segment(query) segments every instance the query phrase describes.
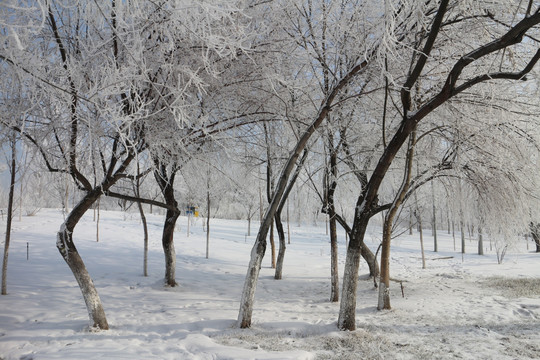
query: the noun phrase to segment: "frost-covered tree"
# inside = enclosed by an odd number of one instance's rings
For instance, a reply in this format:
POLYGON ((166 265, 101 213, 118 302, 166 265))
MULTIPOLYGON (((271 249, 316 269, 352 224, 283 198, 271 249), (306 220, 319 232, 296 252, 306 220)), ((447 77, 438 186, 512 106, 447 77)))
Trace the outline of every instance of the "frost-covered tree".
MULTIPOLYGON (((73 230, 83 214, 103 195, 118 196, 115 186, 121 179, 134 178, 137 174, 133 165, 140 153, 167 143, 168 139, 156 134, 170 133, 193 120, 204 121, 190 116, 194 106, 198 108, 197 92, 203 92, 204 74, 214 77, 207 53, 217 54, 212 61, 217 62, 228 54, 235 56, 246 45, 236 21, 240 14, 235 4, 224 2, 219 6, 205 2, 195 3, 179 1, 141 1, 127 3, 115 1, 105 3, 95 2, 36 2, 34 7, 21 3, 2 15, 11 32, 6 35, 1 54, 2 70, 21 73, 25 76, 24 91, 41 105, 31 113, 28 122, 7 124, 19 131, 38 148, 48 171, 68 174, 82 194, 82 198, 69 213, 58 234, 57 247, 79 283, 88 308, 91 326, 102 329, 109 328, 101 301, 73 241, 73 230), (33 25, 26 28, 18 26, 23 19, 33 25), (14 16, 14 12, 21 12, 21 17, 14 16), (226 35, 229 40, 226 44, 222 41, 226 35)), ((204 134, 203 127, 199 126, 183 134, 195 139, 204 134)), ((208 132, 219 131, 219 122, 214 120, 208 132)), ((171 163, 168 159, 164 166, 156 166, 158 172, 171 163)))
MULTIPOLYGON (((510 7, 512 15, 508 19, 508 8, 502 11, 503 4, 499 4, 486 13, 484 8, 480 9, 469 3, 465 7, 461 4, 443 0, 439 2, 430 2, 419 4, 421 17, 414 11, 414 22, 408 26, 419 30, 412 42, 415 52, 409 53, 401 49, 395 53, 409 59, 410 66, 400 81, 400 107, 402 119, 394 128, 391 136, 370 177, 366 188, 358 198, 355 216, 355 230, 347 254, 345 275, 338 327, 351 330, 355 328, 356 288, 358 265, 358 248, 362 243, 368 221, 379 205, 378 200, 379 190, 391 164, 402 147, 421 121, 451 99, 457 96, 470 91, 480 84, 490 82, 501 85, 498 80, 522 80, 540 58, 540 51, 535 51, 535 47, 523 39, 526 34, 534 34, 540 19, 540 9, 534 8, 532 1, 525 5, 516 2, 510 7), (450 48, 445 46, 449 39, 462 40, 462 31, 471 25, 482 32, 474 41, 467 41, 466 45, 461 41, 454 42, 450 48), (430 76, 431 85, 418 96, 417 85, 424 74, 430 76), (493 62, 496 58, 501 63, 500 67, 493 68, 493 62), (418 103, 412 101, 414 95, 422 100, 418 103), (439 69, 438 76, 433 76, 433 69, 439 69), (491 29, 489 35, 485 34, 484 29, 491 29), (497 15, 489 11, 497 9, 497 15), (519 61, 514 60, 519 53, 519 61)), ((400 20, 402 13, 395 13, 400 20)))

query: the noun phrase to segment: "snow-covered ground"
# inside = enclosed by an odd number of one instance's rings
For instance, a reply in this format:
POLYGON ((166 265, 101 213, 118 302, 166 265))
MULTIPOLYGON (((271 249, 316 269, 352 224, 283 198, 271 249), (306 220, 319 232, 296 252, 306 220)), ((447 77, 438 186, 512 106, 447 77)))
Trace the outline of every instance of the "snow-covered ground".
MULTIPOLYGON (((187 218, 180 218, 176 236, 178 288, 163 288, 164 262, 160 244, 161 216, 149 215, 150 240, 149 277, 142 277, 142 227, 137 216, 102 211, 99 230, 100 242, 96 242, 96 225, 90 213, 75 230, 75 241, 102 298, 111 331, 89 332, 86 310, 77 284, 55 247, 55 234, 62 220, 59 210, 42 210, 34 217, 23 217, 21 222, 15 221, 9 260, 8 296, 0 296, 0 359, 300 359, 540 359, 540 255, 526 249, 525 239, 509 248, 503 263, 498 266, 494 248, 490 251, 487 239, 485 256, 474 255, 477 242, 467 240, 469 254, 463 256, 454 249, 454 239, 445 232, 439 232, 439 252, 426 251, 427 269, 422 270, 418 235, 404 235, 394 240, 392 255, 392 278, 403 282, 403 295, 399 281, 392 283, 392 311, 376 311, 377 292, 371 280, 366 278, 367 265, 362 264, 359 283, 356 332, 339 332, 335 327, 340 304, 327 302, 330 295, 329 245, 324 226, 291 226, 291 243, 287 248, 283 280, 274 280, 268 250, 258 285, 252 328, 243 330, 235 327, 243 281, 254 236, 246 237, 247 223, 243 221, 211 220, 210 259, 205 258, 205 234, 200 220, 191 226, 187 237, 187 218)), ((377 229, 373 229, 366 242, 375 250, 381 237, 377 229)), ((432 250, 431 231, 425 231, 426 249, 432 250)), ((340 237, 340 264, 343 269, 345 245, 340 237)))

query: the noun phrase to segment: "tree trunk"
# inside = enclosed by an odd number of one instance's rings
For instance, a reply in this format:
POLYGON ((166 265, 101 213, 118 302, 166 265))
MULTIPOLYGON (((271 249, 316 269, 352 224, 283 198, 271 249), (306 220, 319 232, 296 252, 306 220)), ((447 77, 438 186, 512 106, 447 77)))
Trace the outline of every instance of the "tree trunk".
POLYGON ((66 228, 64 224, 58 234, 57 247, 74 275, 79 285, 88 311, 91 327, 103 330, 108 330, 109 326, 106 317, 99 295, 87 270, 83 261, 73 243, 72 232, 66 228))
POLYGON ((380 269, 378 261, 375 255, 369 248, 365 243, 366 242, 362 241, 361 251, 361 255, 367 263, 369 268, 369 273, 370 277, 372 277, 377 278, 380 274, 380 269))
POLYGON ((362 249, 364 246, 364 237, 369 219, 364 213, 360 215, 365 215, 358 218, 350 236, 346 259, 343 281, 339 315, 338 320, 338 328, 342 330, 348 330, 352 331, 356 329, 355 315, 356 309, 356 297, 360 259, 362 249))
POLYGON ((423 237, 422 223, 420 214, 418 214, 418 218, 417 216, 419 227, 419 233, 421 249, 422 267, 422 269, 426 269, 426 263, 424 246, 423 237))
POLYGON ((330 231, 331 260, 331 287, 330 302, 339 302, 339 279, 338 256, 338 248, 337 229, 337 225, 336 221, 335 216, 330 215, 329 223, 330 231))
POLYGON ((432 235, 434 239, 434 252, 438 252, 438 244, 437 233, 436 212, 435 197, 434 186, 433 181, 431 181, 432 199, 432 235))
POLYGON ((461 244, 461 253, 465 254, 466 251, 465 250, 466 243, 465 242, 465 235, 464 222, 462 218, 460 220, 461 244))
POLYGON ((6 223, 6 230, 5 239, 3 260, 2 267, 2 274, 1 295, 7 295, 7 271, 9 248, 10 243, 11 225, 12 220, 13 216, 13 207, 15 187, 16 173, 16 136, 14 132, 13 134, 10 145, 11 147, 11 155, 10 178, 10 188, 8 198, 7 218, 6 223))
POLYGON ((531 235, 535 243, 536 247, 536 253, 540 253, 540 224, 536 223, 531 223, 530 225, 531 235))
POLYGON ((96 242, 99 242, 99 230, 100 212, 100 202, 98 198, 96 206, 97 208, 96 229, 96 242))
POLYGON ((276 250, 274 238, 274 224, 272 223, 270 230, 270 235, 269 239, 271 247, 271 268, 275 269, 276 267, 276 250))
POLYGON ((207 215, 206 234, 206 259, 210 258, 209 257, 210 234, 210 195, 209 186, 207 189, 207 215))
POLYGON ((178 212, 167 209, 166 216, 163 228, 162 240, 162 244, 164 252, 165 260, 165 277, 164 281, 166 286, 174 287, 178 285, 175 280, 176 260, 176 256, 174 244, 174 231, 177 220, 179 216, 178 212))
POLYGON ((292 189, 292 185, 294 181, 289 182, 289 178, 295 167, 299 170, 302 164, 296 165, 301 153, 308 154, 304 150, 309 140, 313 134, 319 127, 327 116, 333 101, 341 89, 348 84, 350 80, 367 66, 367 61, 364 61, 353 68, 339 81, 325 99, 319 110, 318 115, 298 140, 285 165, 279 177, 277 186, 261 224, 258 234, 252 249, 250 261, 248 267, 243 289, 238 320, 238 325, 242 328, 250 327, 252 315, 255 291, 262 260, 266 247, 265 243, 268 231, 273 221, 274 216, 283 199, 288 198, 284 195, 287 190, 292 189))
POLYGON ((387 309, 387 310, 391 309, 390 298, 390 253, 393 221, 406 195, 410 185, 412 169, 412 165, 414 158, 414 150, 416 142, 416 131, 413 131, 410 136, 407 152, 405 169, 404 171, 402 183, 391 205, 384 218, 381 260, 381 269, 379 285, 378 310, 387 309))
POLYGON ((140 208, 141 220, 142 220, 144 235, 143 256, 143 276, 147 277, 148 275, 148 245, 149 240, 147 223, 145 215, 141 204, 140 208))
POLYGON ((420 241, 421 249, 422 265, 422 269, 425 269, 426 267, 425 255, 423 237, 422 222, 421 215, 420 211, 418 207, 418 202, 417 197, 415 192, 415 197, 416 209, 415 213, 417 221, 419 232, 420 241))
MULTIPOLYGON (((143 207, 141 201, 137 201, 137 204, 143 227, 144 238, 143 239, 143 276, 148 277, 148 231, 147 222, 143 207)), ((138 178, 135 185, 135 191, 136 197, 140 198, 140 184, 138 178)))
MULTIPOLYGON (((323 182, 325 197, 325 202, 323 209, 328 216, 330 231, 331 261, 331 287, 330 302, 339 302, 339 279, 338 256, 337 224, 335 206, 335 191, 337 187, 337 179, 338 175, 337 162, 337 148, 334 143, 334 136, 332 131, 328 131, 328 147, 330 152, 329 157, 329 168, 326 169, 325 178, 323 182)), ((328 233, 328 226, 327 228, 327 235, 328 233)))
MULTIPOLYGON (((162 246, 164 251, 165 261, 165 277, 164 281, 166 286, 175 287, 177 284, 175 279, 176 261, 176 256, 174 244, 174 232, 177 220, 180 214, 178 210, 178 204, 174 195, 174 182, 176 173, 174 171, 168 174, 165 166, 161 165, 155 170, 154 175, 162 193, 166 204, 170 206, 166 211, 165 221, 163 226, 162 241, 162 246)), ((189 223, 189 216, 188 218, 188 225, 189 223)))
POLYGON ((87 270, 84 263, 77 250, 73 241, 73 232, 75 227, 84 214, 97 200, 103 191, 100 187, 88 192, 85 196, 72 210, 68 215, 64 223, 61 227, 57 235, 57 241, 56 245, 60 253, 72 272, 80 287, 89 315, 90 325, 94 328, 104 330, 109 329, 108 323, 106 317, 99 295, 87 270))
POLYGON ((248 270, 244 284, 238 319, 238 324, 240 328, 249 328, 251 324, 254 300, 257 282, 259 276, 260 270, 266 249, 266 238, 270 226, 267 221, 262 221, 258 234, 251 252, 251 257, 248 266, 248 270))
POLYGON ((291 238, 290 233, 290 218, 289 205, 289 201, 287 198, 287 207, 286 211, 287 223, 287 239, 288 244, 292 243, 290 241, 291 238))
POLYGON ((413 225, 414 227, 413 218, 413 214, 411 209, 409 212, 409 235, 412 235, 413 233, 413 225))
POLYGON ((483 244, 483 229, 482 225, 479 225, 478 230, 478 255, 484 255, 483 244))
POLYGON ((280 216, 282 215, 278 212, 276 212, 275 219, 276 229, 278 234, 279 242, 279 248, 274 279, 279 280, 283 279, 282 278, 283 266, 285 253, 286 249, 286 244, 284 231, 280 216))
MULTIPOLYGON (((447 234, 450 235, 451 233, 451 229, 450 212, 448 208, 447 209, 447 234)), ((447 205, 448 207, 448 204, 447 205)))

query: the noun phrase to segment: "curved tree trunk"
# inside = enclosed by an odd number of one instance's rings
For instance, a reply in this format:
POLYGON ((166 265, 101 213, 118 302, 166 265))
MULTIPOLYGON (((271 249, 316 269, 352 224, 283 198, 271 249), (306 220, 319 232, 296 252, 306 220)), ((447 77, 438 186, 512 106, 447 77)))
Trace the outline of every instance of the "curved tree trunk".
POLYGON ((87 270, 83 261, 73 243, 72 232, 66 229, 65 224, 58 233, 57 247, 72 272, 80 287, 88 312, 91 327, 103 330, 108 330, 109 326, 106 317, 99 295, 87 270))
POLYGON ((94 189, 86 194, 82 201, 77 204, 72 210, 61 227, 57 235, 57 241, 56 245, 60 253, 72 272, 80 287, 88 312, 91 327, 98 329, 105 330, 109 329, 109 327, 101 300, 90 276, 81 257, 78 252, 73 241, 73 231, 76 225, 84 214, 98 199, 102 191, 101 189, 94 189))
POLYGON ((279 211, 277 211, 275 217, 276 230, 279 238, 279 249, 277 258, 275 274, 274 279, 278 280, 282 280, 282 274, 284 259, 286 248, 286 244, 285 235, 281 219, 281 215, 279 211))

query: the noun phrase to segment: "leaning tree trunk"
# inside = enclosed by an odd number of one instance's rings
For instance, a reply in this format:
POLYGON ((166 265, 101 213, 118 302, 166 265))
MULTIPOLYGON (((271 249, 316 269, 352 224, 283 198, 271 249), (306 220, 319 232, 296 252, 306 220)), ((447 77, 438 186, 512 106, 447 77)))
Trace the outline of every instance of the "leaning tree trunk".
MULTIPOLYGON (((248 270, 244 284, 238 320, 238 324, 240 328, 249 328, 251 325, 251 321, 256 287, 262 263, 266 249, 266 237, 268 233, 270 225, 267 221, 262 221, 258 234, 251 252, 251 257, 248 266, 248 270)), ((266 215, 265 220, 268 218, 266 215)))
POLYGON ((330 107, 340 90, 344 87, 360 72, 366 68, 368 62, 364 61, 351 69, 335 86, 325 99, 320 108, 318 115, 298 140, 285 165, 283 168, 278 180, 278 184, 273 194, 272 199, 263 219, 257 237, 253 246, 245 280, 241 299, 238 320, 238 325, 242 328, 248 328, 251 324, 255 291, 262 260, 266 247, 265 243, 267 234, 278 207, 287 197, 285 194, 288 184, 293 185, 293 181, 289 182, 289 178, 295 167, 301 168, 301 164, 297 165, 296 163, 312 135, 322 123, 330 111, 330 107))
POLYGON ((370 277, 374 277, 374 278, 378 277, 380 273, 379 264, 377 259, 375 255, 363 241, 362 240, 361 251, 361 255, 365 260, 367 262, 369 269, 369 273, 370 277))
POLYGON ((91 327, 98 329, 105 330, 109 329, 109 327, 101 300, 90 276, 81 257, 78 252, 73 241, 73 232, 75 227, 84 214, 97 200, 102 192, 102 189, 98 188, 88 192, 85 196, 82 201, 77 204, 68 215, 65 221, 62 225, 57 235, 57 241, 56 245, 60 253, 72 272, 80 287, 88 312, 91 327))

